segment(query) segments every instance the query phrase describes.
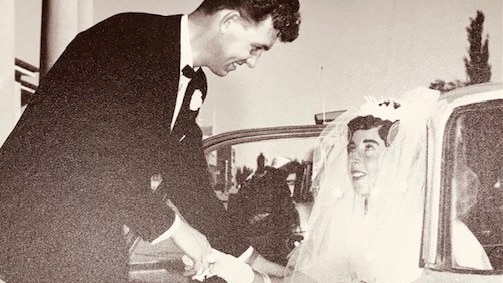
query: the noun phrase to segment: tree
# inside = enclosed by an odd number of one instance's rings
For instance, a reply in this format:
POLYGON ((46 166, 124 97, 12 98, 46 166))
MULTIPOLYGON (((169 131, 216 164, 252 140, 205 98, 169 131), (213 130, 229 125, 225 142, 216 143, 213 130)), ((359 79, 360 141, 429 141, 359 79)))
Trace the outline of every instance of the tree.
POLYGON ((468 39, 470 43, 469 54, 470 58, 464 57, 465 66, 468 79, 467 85, 476 84, 487 82, 489 82, 491 77, 491 67, 488 63, 489 56, 489 52, 488 48, 489 44, 489 37, 487 34, 483 44, 482 43, 483 23, 485 18, 483 13, 481 11, 477 11, 476 19, 470 18, 471 22, 470 26, 466 28, 468 35, 468 39))
POLYGON ((245 166, 242 167, 244 168, 239 167, 237 168, 236 175, 236 182, 238 186, 239 187, 246 182, 246 178, 250 176, 253 172, 253 170, 252 169, 245 166))
POLYGON ((431 83, 428 88, 438 90, 442 93, 458 88, 469 85, 482 83, 490 81, 491 73, 491 67, 488 63, 489 56, 488 47, 489 43, 488 34, 482 45, 482 39, 484 15, 481 11, 477 11, 476 19, 470 18, 471 22, 470 26, 466 28, 468 35, 468 39, 470 46, 468 50, 470 59, 464 56, 464 60, 467 77, 467 81, 455 80, 448 82, 438 79, 431 83))
POLYGON ((449 81, 451 82, 446 82, 443 80, 437 79, 437 80, 431 83, 430 84, 429 88, 431 89, 438 90, 442 93, 458 88, 463 87, 467 85, 467 83, 459 80, 449 81))

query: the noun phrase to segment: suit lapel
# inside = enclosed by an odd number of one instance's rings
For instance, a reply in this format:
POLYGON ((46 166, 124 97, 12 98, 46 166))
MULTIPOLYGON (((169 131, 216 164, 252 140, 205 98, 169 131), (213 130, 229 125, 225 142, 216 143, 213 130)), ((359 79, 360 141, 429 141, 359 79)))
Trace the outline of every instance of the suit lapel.
POLYGON ((157 57, 158 62, 151 62, 155 65, 159 65, 158 72, 154 75, 159 78, 156 80, 159 85, 160 93, 162 100, 161 107, 165 114, 164 118, 162 122, 166 129, 169 131, 175 108, 179 79, 180 67, 180 29, 181 15, 179 15, 166 17, 163 31, 157 31, 161 34, 160 36, 159 57, 157 57))

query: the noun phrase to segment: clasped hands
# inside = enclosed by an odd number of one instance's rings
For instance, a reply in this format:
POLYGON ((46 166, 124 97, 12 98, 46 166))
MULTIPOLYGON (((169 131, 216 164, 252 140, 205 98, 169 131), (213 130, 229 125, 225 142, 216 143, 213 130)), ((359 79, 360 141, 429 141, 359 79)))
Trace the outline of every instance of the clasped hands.
POLYGON ((173 204, 168 200, 168 205, 173 209, 180 219, 179 225, 171 237, 175 243, 185 254, 184 258, 185 268, 184 276, 190 276, 195 280, 203 281, 204 279, 215 275, 222 278, 230 283, 250 283, 254 281, 255 276, 254 269, 262 276, 264 282, 270 282, 269 278, 266 274, 276 277, 283 277, 284 273, 284 267, 268 260, 258 254, 253 261, 253 269, 249 264, 245 263, 249 258, 237 258, 231 255, 223 253, 212 248, 205 236, 186 222, 173 204))
POLYGON ((216 275, 231 283, 236 282, 245 283, 254 281, 254 273, 251 267, 245 263, 245 259, 240 259, 213 249, 204 235, 192 227, 182 219, 179 226, 171 237, 177 246, 186 254, 182 259, 185 264, 185 269, 184 276, 190 276, 196 280, 202 281, 206 278, 216 275))
POLYGON ((181 258, 185 265, 185 271, 184 275, 191 276, 193 280, 203 281, 205 279, 214 276, 218 276, 230 283, 244 282, 249 283, 253 282, 255 276, 251 267, 247 264, 246 264, 244 259, 234 257, 234 256, 226 254, 212 248, 206 257, 206 266, 197 270, 194 268, 195 264, 189 256, 185 255, 181 258))

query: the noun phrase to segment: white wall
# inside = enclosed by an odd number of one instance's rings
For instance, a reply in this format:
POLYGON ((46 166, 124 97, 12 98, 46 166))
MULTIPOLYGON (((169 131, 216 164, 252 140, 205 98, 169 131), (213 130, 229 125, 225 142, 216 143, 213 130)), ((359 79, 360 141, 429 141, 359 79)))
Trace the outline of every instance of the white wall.
POLYGON ((0 0, 0 40, 1 44, 0 61, 0 146, 2 145, 14 126, 20 114, 20 95, 15 95, 14 70, 14 52, 15 48, 14 43, 15 24, 14 11, 14 0, 0 0))

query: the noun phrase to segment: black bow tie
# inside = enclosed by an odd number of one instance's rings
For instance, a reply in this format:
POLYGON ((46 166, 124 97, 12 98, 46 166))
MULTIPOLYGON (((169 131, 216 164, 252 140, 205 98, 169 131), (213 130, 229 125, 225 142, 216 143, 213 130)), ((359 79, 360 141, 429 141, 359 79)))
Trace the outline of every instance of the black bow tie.
POLYGON ((186 77, 190 79, 192 79, 196 77, 197 76, 197 72, 191 67, 188 65, 186 65, 182 70, 182 74, 186 77))

